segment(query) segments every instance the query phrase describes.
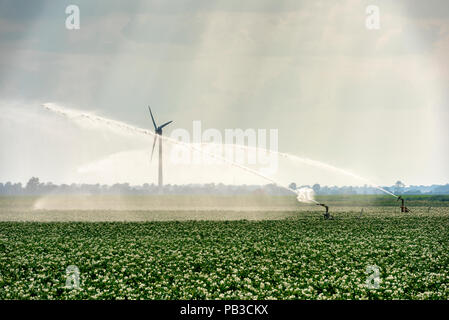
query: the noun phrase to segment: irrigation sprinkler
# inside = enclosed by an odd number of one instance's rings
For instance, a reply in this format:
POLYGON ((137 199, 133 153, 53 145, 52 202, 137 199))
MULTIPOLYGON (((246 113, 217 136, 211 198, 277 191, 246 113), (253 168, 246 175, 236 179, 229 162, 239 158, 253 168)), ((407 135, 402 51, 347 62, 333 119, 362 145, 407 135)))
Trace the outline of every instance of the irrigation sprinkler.
POLYGON ((397 201, 401 200, 401 212, 403 213, 407 213, 411 211, 405 206, 405 199, 401 196, 400 195, 397 199, 397 201))
POLYGON ((334 218, 329 212, 329 207, 326 205, 321 203, 317 203, 317 205, 324 207, 326 211, 325 211, 324 215, 324 219, 327 220, 333 220, 334 218))

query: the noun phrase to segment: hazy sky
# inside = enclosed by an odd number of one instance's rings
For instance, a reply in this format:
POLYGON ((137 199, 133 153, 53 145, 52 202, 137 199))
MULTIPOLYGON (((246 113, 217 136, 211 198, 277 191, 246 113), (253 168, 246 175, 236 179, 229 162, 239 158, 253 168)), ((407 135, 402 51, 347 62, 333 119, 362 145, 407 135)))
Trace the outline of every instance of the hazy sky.
MULTIPOLYGON (((171 1, 48 1, 0 0, 0 181, 25 181, 33 175, 52 182, 156 182, 156 167, 146 159, 152 141, 118 136, 103 129, 81 128, 38 107, 42 103, 51 102, 74 109, 90 111, 140 127, 151 128, 146 106, 151 103, 159 121, 175 120, 165 134, 176 128, 192 129, 192 120, 201 120, 204 128, 279 129, 279 150, 321 161, 347 169, 385 185, 390 185, 399 179, 408 184, 449 183, 449 165, 449 2, 432 0, 266 1, 209 0, 171 1), (80 7, 81 23, 79 30, 67 30, 65 8, 72 3, 80 7), (380 10, 380 30, 368 30, 365 25, 367 5, 377 5, 380 10), (131 160, 141 164, 128 165, 131 160)), ((207 171, 197 168, 172 169, 166 176, 166 183, 185 183, 190 182, 265 183, 236 170, 218 169, 207 171)), ((280 162, 278 177, 282 182, 355 184, 352 180, 328 177, 326 173, 289 163, 280 162)))

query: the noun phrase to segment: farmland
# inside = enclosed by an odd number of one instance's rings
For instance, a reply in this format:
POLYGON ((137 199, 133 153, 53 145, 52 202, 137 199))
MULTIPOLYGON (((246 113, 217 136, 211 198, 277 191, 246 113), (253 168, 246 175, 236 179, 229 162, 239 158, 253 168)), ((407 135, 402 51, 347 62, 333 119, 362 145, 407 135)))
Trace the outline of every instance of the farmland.
POLYGON ((187 208, 182 198, 177 204, 172 196, 145 210, 150 201, 142 198, 118 200, 123 206, 118 211, 100 207, 111 200, 98 199, 80 203, 63 201, 68 208, 58 208, 58 201, 47 201, 52 208, 31 209, 38 199, 0 198, 0 299, 449 299, 449 209, 444 197, 440 199, 426 198, 412 199, 417 205, 410 214, 399 213, 394 201, 388 206, 386 198, 360 198, 342 202, 340 198, 325 198, 337 220, 323 221, 319 207, 300 205, 295 208, 289 198, 264 199, 216 200, 206 204, 196 198, 187 208), (70 265, 78 266, 80 274, 80 288, 66 288, 66 268, 70 265), (379 288, 370 288, 366 283, 369 276, 366 272, 369 265, 379 268, 379 288), (169 200, 174 208, 165 211, 158 208, 169 200), (139 204, 127 209, 126 201, 139 204))

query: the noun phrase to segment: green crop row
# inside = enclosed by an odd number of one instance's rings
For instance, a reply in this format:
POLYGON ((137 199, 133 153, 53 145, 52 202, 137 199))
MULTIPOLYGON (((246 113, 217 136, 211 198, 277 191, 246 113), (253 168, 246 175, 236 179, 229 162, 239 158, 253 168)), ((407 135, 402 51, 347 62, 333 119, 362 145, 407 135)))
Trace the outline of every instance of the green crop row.
POLYGON ((56 223, 0 222, 0 299, 449 299, 449 214, 445 208, 436 215, 406 216, 383 214, 379 208, 380 215, 359 219, 355 215, 327 222, 316 215, 301 218, 275 221, 218 221, 82 223, 78 222, 56 223), (79 269, 79 288, 65 288, 67 279, 66 268, 72 264, 79 269), (379 288, 366 286, 374 274, 366 273, 369 266, 378 268, 379 288))

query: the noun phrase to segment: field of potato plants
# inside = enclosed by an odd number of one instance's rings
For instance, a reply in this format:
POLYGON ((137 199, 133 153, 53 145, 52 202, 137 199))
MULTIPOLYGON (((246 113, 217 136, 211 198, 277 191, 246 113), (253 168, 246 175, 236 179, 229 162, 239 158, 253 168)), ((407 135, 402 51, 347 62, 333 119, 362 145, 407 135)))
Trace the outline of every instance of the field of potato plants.
POLYGON ((400 214, 392 207, 373 207, 362 215, 357 212, 340 210, 335 220, 325 221, 319 213, 303 211, 295 216, 291 214, 279 220, 189 221, 93 222, 0 222, 0 299, 449 299, 449 207, 416 210, 409 214, 400 214), (73 275, 66 274, 68 266, 74 266, 79 270, 78 285, 73 287, 73 275))

